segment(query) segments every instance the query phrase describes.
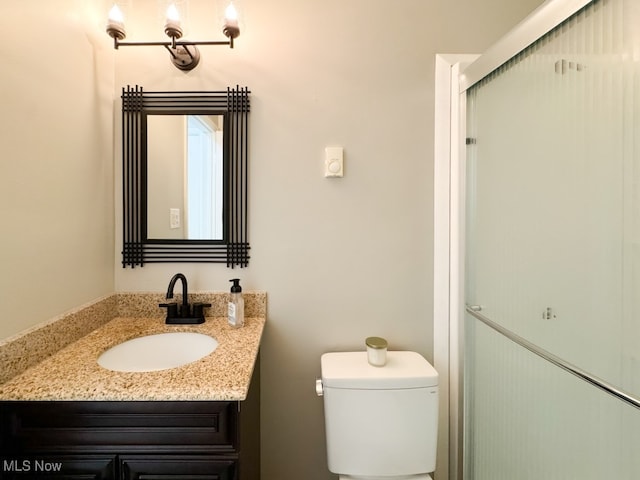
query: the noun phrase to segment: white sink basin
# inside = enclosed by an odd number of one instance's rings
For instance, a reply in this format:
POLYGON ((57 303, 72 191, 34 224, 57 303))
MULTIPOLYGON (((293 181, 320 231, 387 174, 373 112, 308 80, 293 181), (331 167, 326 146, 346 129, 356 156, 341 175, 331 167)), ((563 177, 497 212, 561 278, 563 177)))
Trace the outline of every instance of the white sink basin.
POLYGON ((102 353, 98 359, 98 364, 106 369, 123 372, 145 372, 169 369, 192 363, 212 353, 218 347, 218 343, 212 336, 191 332, 172 332, 145 336, 132 339, 117 345, 102 353))

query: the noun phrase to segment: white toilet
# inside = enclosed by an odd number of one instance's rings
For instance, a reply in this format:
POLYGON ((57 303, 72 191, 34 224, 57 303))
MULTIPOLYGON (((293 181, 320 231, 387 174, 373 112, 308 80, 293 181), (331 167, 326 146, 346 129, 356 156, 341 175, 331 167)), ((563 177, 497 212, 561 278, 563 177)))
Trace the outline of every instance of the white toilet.
POLYGON ((327 446, 328 466, 330 471, 339 475, 339 479, 378 480, 416 480, 431 479, 429 473, 435 471, 438 409, 438 373, 419 353, 404 351, 389 351, 387 355, 386 365, 379 367, 369 365, 366 352, 347 352, 327 353, 321 356, 321 378, 318 382, 317 389, 319 395, 323 395, 327 446))

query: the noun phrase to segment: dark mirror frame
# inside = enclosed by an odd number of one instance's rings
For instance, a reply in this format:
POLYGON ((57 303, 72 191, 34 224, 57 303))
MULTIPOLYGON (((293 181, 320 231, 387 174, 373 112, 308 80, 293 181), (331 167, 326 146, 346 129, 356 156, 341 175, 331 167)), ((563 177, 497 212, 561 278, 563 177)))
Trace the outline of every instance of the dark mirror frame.
POLYGON ((146 92, 139 86, 122 88, 123 226, 122 267, 143 266, 148 263, 170 263, 179 262, 202 263, 226 263, 227 267, 248 267, 249 252, 247 216, 248 198, 247 186, 249 90, 245 87, 213 92, 146 92), (147 115, 173 115, 171 114, 224 115, 224 184, 223 240, 169 240, 147 239, 147 115))

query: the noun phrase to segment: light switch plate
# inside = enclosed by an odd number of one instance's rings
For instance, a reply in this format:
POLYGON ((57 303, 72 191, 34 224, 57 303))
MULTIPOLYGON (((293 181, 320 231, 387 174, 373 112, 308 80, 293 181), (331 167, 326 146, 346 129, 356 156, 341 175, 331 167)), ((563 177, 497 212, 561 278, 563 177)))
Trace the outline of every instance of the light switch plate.
POLYGON ((343 177, 344 173, 343 147, 325 147, 325 177, 343 177))

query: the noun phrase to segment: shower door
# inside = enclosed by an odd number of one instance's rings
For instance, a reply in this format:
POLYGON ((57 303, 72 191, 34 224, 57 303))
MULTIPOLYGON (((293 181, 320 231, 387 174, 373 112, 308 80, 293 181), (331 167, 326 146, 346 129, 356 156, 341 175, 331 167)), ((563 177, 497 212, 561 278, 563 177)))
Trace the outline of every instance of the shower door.
POLYGON ((640 248, 640 0, 596 0, 467 90, 465 319, 464 324, 464 480, 640 479, 640 248))

